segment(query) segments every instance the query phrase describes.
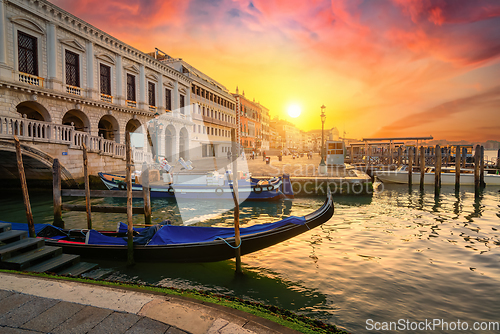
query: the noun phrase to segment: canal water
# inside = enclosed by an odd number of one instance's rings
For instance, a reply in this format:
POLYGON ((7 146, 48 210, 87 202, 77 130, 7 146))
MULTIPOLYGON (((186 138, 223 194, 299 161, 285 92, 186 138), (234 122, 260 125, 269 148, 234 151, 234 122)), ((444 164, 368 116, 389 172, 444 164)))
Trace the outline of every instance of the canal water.
MULTIPOLYGON (((285 308, 338 326, 354 333, 366 331, 367 319, 380 322, 417 321, 440 319, 446 322, 467 321, 471 327, 474 321, 499 321, 500 261, 500 187, 490 187, 476 196, 473 188, 463 186, 457 194, 452 187, 444 187, 440 195, 435 196, 433 187, 409 190, 407 186, 386 185, 382 191, 367 197, 335 197, 335 216, 324 225, 283 243, 243 257, 244 277, 234 277, 234 260, 203 264, 139 264, 128 269, 125 263, 100 262, 100 266, 115 269, 110 279, 137 282, 145 282, 169 287, 200 289, 239 297, 285 308)), ((323 198, 311 197, 271 203, 252 203, 241 207, 241 226, 264 222, 268 222, 292 215, 304 215, 321 206, 323 198)), ((201 225, 232 226, 232 212, 217 211, 215 202, 194 202, 192 208, 182 208, 196 220, 202 212, 215 208, 201 225)), ((25 221, 21 194, 11 193, 0 199, 1 220, 20 222, 25 221)), ((51 193, 32 193, 31 198, 36 222, 50 222, 52 214, 51 193)), ((153 214, 156 221, 170 219, 177 224, 182 224, 175 202, 153 199, 153 214)), ((126 216, 94 213, 95 228, 114 229, 117 221, 126 221, 126 216)), ((65 213, 64 218, 68 228, 85 228, 85 213, 65 213)), ((121 205, 124 201, 107 199, 94 201, 121 205)), ((81 200, 65 199, 67 203, 81 203, 81 200)), ((136 223, 141 223, 141 216, 135 216, 136 223)))

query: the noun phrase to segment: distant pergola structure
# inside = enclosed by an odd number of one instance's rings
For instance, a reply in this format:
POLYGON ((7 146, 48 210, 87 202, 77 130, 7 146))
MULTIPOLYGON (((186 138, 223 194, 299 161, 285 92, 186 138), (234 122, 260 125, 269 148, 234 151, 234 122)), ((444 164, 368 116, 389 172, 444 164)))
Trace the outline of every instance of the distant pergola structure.
POLYGON ((392 158, 392 154, 394 145, 402 146, 405 142, 410 141, 416 141, 416 147, 418 147, 419 141, 431 140, 433 139, 432 135, 427 137, 390 137, 368 138, 362 138, 362 142, 354 143, 350 144, 351 147, 360 147, 365 146, 365 151, 369 156, 369 146, 375 145, 380 146, 388 145, 390 154, 392 158))
POLYGON ((416 147, 418 147, 419 140, 422 141, 428 140, 432 140, 433 139, 432 135, 427 137, 396 137, 368 138, 364 138, 361 140, 365 143, 366 147, 369 145, 369 142, 384 141, 389 141, 389 150, 393 151, 392 150, 394 140, 395 141, 400 141, 404 142, 409 141, 416 141, 416 147))
POLYGON ((392 141, 404 141, 402 142, 415 140, 417 143, 416 145, 418 146, 418 141, 420 140, 422 141, 427 140, 431 140, 434 138, 431 136, 427 137, 396 137, 376 138, 363 138, 362 141, 368 143, 368 142, 377 141, 389 141, 392 146, 392 141))

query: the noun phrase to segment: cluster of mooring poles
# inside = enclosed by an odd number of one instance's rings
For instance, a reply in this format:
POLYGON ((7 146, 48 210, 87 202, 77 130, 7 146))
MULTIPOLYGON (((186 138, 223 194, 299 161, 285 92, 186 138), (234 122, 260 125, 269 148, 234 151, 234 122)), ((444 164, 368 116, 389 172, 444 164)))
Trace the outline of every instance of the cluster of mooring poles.
MULTIPOLYGON (((90 190, 87 151, 84 143, 83 148, 83 160, 85 189, 61 189, 61 166, 58 159, 53 160, 53 191, 54 225, 64 229, 64 222, 62 218, 62 211, 85 211, 87 215, 87 230, 92 229, 92 212, 126 213, 128 227, 127 231, 128 243, 127 264, 134 264, 133 228, 132 214, 144 214, 145 220, 144 226, 150 226, 152 221, 150 190, 150 172, 147 165, 143 165, 141 176, 142 191, 132 191, 132 163, 130 139, 130 135, 127 131, 126 136, 126 191, 120 190, 90 190), (127 198, 126 207, 97 205, 91 207, 91 197, 108 197, 127 198), (80 205, 62 204, 62 196, 85 196, 86 205, 80 205), (144 203, 144 207, 133 207, 132 198, 142 198, 144 203)), ((233 174, 233 197, 235 205, 234 216, 236 252, 236 272, 241 274, 241 242, 239 228, 239 210, 238 187, 236 176, 237 166, 237 146, 235 140, 235 132, 233 128, 232 134, 233 174)), ((30 237, 35 237, 35 229, 22 157, 21 145, 18 138, 14 135, 17 162, 28 224, 30 237)))
MULTIPOLYGON (((426 167, 426 163, 434 164, 435 192, 439 194, 441 186, 441 174, 443 161, 442 152, 440 145, 436 145, 433 149, 434 153, 431 158, 426 160, 425 150, 424 146, 420 146, 420 151, 418 155, 416 148, 410 147, 409 146, 407 154, 408 174, 408 185, 412 187, 412 176, 414 161, 416 167, 419 163, 420 177, 420 189, 424 189, 424 182, 426 167)), ((485 187, 484 174, 485 165, 484 162, 484 147, 476 144, 474 158, 474 184, 476 193, 485 187)), ((455 165, 455 189, 460 190, 460 179, 461 169, 465 168, 466 164, 467 149, 456 146, 455 165)), ((398 168, 401 164, 402 157, 401 148, 398 149, 398 168)), ((450 156, 447 151, 444 164, 448 166, 450 162, 450 156)), ((499 167, 500 159, 497 159, 497 168, 499 167)), ((499 158, 500 156, 500 149, 499 151, 499 158)))

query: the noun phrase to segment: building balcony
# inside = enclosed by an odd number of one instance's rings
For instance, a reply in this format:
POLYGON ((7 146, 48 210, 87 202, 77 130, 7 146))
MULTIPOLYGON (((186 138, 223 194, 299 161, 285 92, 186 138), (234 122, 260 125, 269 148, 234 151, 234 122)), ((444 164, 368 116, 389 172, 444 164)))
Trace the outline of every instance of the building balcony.
POLYGON ((135 101, 130 100, 126 100, 126 103, 127 107, 134 108, 138 107, 137 106, 137 102, 135 101))
POLYGON ((44 79, 40 77, 35 76, 30 74, 24 73, 19 73, 19 81, 25 83, 36 86, 43 87, 43 85, 44 79))
POLYGON ((113 101, 113 96, 101 93, 101 101, 109 103, 112 103, 113 101))
POLYGON ((155 106, 149 105, 149 111, 155 113, 157 112, 157 107, 155 106))
POLYGON ((74 86, 68 85, 66 87, 66 91, 67 93, 75 95, 82 96, 81 89, 82 88, 74 86))

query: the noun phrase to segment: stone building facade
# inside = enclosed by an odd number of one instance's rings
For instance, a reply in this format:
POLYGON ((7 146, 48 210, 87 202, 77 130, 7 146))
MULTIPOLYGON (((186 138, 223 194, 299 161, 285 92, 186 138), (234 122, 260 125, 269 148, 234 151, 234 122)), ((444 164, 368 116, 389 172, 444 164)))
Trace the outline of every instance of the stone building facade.
POLYGON ((263 140, 262 119, 263 118, 261 104, 248 100, 245 96, 244 90, 241 95, 238 88, 236 88, 236 93, 233 94, 236 100, 236 107, 239 123, 239 132, 240 134, 239 143, 247 153, 254 151, 258 153, 263 151, 262 140, 263 140))
MULTIPOLYGON (((45 0, 0 0, 0 113, 5 126, 23 118, 32 120, 41 128, 48 124, 65 126, 71 130, 70 142, 76 142, 83 137, 89 147, 89 140, 98 140, 100 144, 96 151, 103 152, 105 144, 117 148, 125 142, 125 133, 151 127, 151 121, 157 112, 166 122, 158 127, 159 155, 175 159, 182 155, 181 150, 188 152, 193 133, 193 123, 189 108, 181 108, 181 104, 190 105, 192 79, 171 67, 102 31, 45 0)), ((40 139, 57 140, 54 129, 51 133, 40 133, 40 139)))
POLYGON ((192 111, 191 115, 193 123, 191 149, 192 158, 219 157, 223 157, 227 155, 231 149, 231 130, 237 129, 236 100, 229 92, 227 88, 181 59, 175 59, 164 55, 162 58, 160 54, 161 61, 187 76, 191 80, 191 105, 192 111))

